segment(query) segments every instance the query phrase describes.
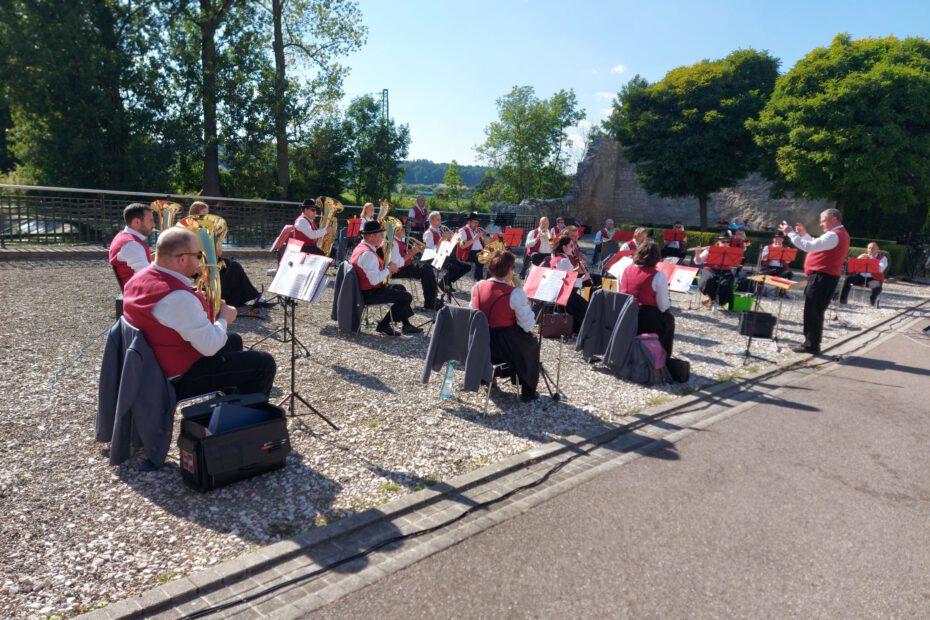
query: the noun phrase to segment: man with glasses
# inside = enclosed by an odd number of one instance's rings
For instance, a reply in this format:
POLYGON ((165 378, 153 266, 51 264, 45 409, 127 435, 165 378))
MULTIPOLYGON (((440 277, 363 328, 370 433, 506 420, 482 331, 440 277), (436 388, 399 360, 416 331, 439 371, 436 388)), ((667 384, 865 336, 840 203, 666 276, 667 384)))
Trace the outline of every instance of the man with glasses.
POLYGON ((154 263, 134 275, 125 285, 123 310, 125 319, 142 332, 162 369, 174 385, 177 398, 181 399, 218 390, 243 394, 270 392, 276 371, 275 361, 267 352, 244 351, 241 336, 227 331, 227 327, 238 316, 235 308, 223 303, 216 321, 211 322, 208 316, 206 299, 192 288, 192 277, 199 270, 201 250, 198 239, 190 232, 181 228, 172 228, 159 235, 154 263))

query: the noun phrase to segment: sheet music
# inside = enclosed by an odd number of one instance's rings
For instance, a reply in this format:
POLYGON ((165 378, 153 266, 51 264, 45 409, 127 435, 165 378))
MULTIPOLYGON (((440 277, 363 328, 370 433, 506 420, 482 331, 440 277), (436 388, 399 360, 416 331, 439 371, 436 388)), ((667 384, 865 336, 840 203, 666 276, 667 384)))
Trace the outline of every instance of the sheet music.
POLYGON ((669 290, 674 292, 685 293, 689 291, 695 276, 695 272, 679 269, 678 269, 673 272, 673 276, 669 282, 669 290))
POLYGON ((273 293, 293 299, 302 299, 301 294, 306 287, 307 279, 313 271, 309 265, 303 265, 286 262, 282 262, 268 290, 273 293))
POLYGON ((543 275, 534 295, 534 299, 547 302, 555 302, 562 288, 566 276, 566 272, 549 268, 543 275))
POLYGON ((625 270, 629 265, 633 264, 633 258, 628 256, 622 258, 613 265, 612 265, 608 271, 609 274, 613 276, 619 281, 622 275, 625 270))
POLYGON ((325 275, 323 279, 317 288, 315 293, 310 300, 311 303, 318 303, 323 293, 328 287, 331 282, 331 278, 325 275))
POLYGON ((445 240, 440 243, 439 248, 436 253, 436 256, 433 260, 433 266, 437 269, 441 269, 447 257, 451 255, 455 247, 456 242, 452 240, 445 240))
POLYGON ((437 252, 435 248, 426 248, 421 255, 421 262, 430 262, 434 260, 437 256, 437 252))

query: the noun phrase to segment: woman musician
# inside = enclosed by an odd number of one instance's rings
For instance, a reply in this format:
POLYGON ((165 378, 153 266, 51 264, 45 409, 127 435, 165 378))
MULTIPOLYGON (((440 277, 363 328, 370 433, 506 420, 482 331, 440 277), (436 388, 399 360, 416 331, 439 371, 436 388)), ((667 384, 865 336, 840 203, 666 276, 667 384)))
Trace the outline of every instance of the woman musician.
POLYGON ((563 236, 556 243, 549 261, 549 268, 565 271, 578 271, 578 276, 575 282, 575 287, 570 296, 566 309, 573 317, 573 332, 577 334, 586 314, 588 303, 580 294, 583 287, 591 284, 591 277, 582 266, 573 263, 573 249, 574 241, 568 236, 563 236))
POLYGON ((361 226, 364 226, 365 223, 371 221, 375 221, 375 211, 374 204, 370 202, 366 202, 362 208, 360 215, 361 222, 361 226))
POLYGON ((620 292, 633 295, 639 306, 637 334, 656 333, 666 352, 667 356, 671 357, 675 330, 675 322, 670 310, 670 301, 668 280, 664 272, 657 270, 656 266, 660 259, 660 252, 656 242, 647 239, 633 254, 633 263, 624 270, 620 283, 620 292))
POLYGON ((515 256, 508 251, 496 251, 487 263, 490 278, 476 283, 471 292, 471 305, 486 315, 490 329, 490 346, 492 363, 510 363, 521 385, 521 401, 528 402, 539 397, 536 391, 540 370, 540 343, 531 333, 535 326, 535 317, 524 291, 513 286, 515 256))

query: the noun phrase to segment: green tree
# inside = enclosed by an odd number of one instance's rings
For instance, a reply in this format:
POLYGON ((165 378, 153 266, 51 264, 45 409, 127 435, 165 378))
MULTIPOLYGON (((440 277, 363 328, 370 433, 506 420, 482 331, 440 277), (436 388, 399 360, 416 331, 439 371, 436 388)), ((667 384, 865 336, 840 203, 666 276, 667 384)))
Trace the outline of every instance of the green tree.
POLYGON ((315 197, 322 195, 338 198, 346 188, 345 177, 351 159, 345 125, 335 114, 316 121, 306 140, 293 145, 291 195, 298 197, 315 197))
POLYGON ((853 40, 846 34, 837 36, 829 47, 814 49, 778 80, 773 94, 758 119, 749 123, 758 144, 766 151, 775 167, 768 172, 776 179, 779 190, 791 190, 804 197, 834 200, 840 210, 850 205, 866 212, 877 208, 901 215, 911 211, 916 224, 926 211, 930 178, 930 42, 920 38, 889 38, 853 40))
POLYGON ((568 159, 570 142, 565 130, 585 117, 585 113, 579 109, 574 91, 560 90, 549 99, 538 99, 532 86, 515 87, 506 95, 497 100, 498 118, 485 129, 486 139, 484 143, 476 147, 479 156, 495 168, 497 181, 505 186, 502 193, 510 193, 519 201, 531 196, 546 197, 564 191, 565 181, 564 169, 568 159))
POLYGON ((402 162, 407 155, 410 140, 409 129, 406 125, 395 125, 394 121, 382 115, 380 106, 371 95, 364 95, 353 100, 346 111, 346 132, 351 154, 351 185, 359 202, 365 200, 375 202, 381 199, 389 199, 394 188, 403 175, 402 162))
POLYGON ((660 81, 651 85, 638 75, 621 89, 605 128, 611 137, 620 143, 626 158, 637 165, 637 176, 647 190, 660 196, 673 197, 695 196, 699 202, 701 229, 707 228, 707 205, 710 194, 735 183, 760 166, 760 153, 746 125, 748 120, 757 116, 771 94, 777 77, 779 61, 768 54, 749 49, 736 51, 721 60, 705 61, 672 70, 660 81))
POLYGON ((455 206, 459 207, 459 201, 462 185, 462 179, 457 162, 453 159, 449 165, 444 175, 443 181, 446 187, 445 193, 449 200, 454 202, 455 206))

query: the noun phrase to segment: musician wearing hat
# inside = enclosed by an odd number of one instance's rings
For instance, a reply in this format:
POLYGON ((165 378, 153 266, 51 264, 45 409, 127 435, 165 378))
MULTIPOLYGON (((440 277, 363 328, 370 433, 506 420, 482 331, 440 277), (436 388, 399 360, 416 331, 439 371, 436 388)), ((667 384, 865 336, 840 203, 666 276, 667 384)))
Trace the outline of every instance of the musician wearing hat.
MULTIPOLYGON (((441 278, 438 284, 445 294, 451 294, 453 283, 466 274, 471 268, 468 264, 461 261, 453 254, 446 257, 441 270, 441 278)), ((438 250, 442 242, 450 240, 452 235, 443 231, 441 221, 441 214, 437 211, 432 211, 428 217, 429 225, 423 235, 423 240, 427 249, 438 250)))
MULTIPOLYGON (((708 306, 715 304, 719 307, 729 306, 732 302, 735 277, 733 270, 729 268, 721 268, 705 265, 709 255, 709 249, 698 247, 695 251, 694 265, 703 266, 700 275, 699 290, 705 297, 701 305, 708 306)), ((716 246, 721 247, 730 247, 730 236, 722 234, 717 237, 716 246)))
POLYGON ((385 229, 377 221, 367 221, 361 231, 362 240, 354 249, 349 260, 357 276, 363 299, 366 305, 392 304, 389 311, 377 325, 376 330, 384 335, 393 336, 399 335, 392 325, 393 322, 401 322, 403 334, 419 334, 423 331, 408 321, 414 315, 411 307, 412 297, 402 285, 387 284, 388 278, 400 270, 390 260, 386 261, 381 253, 385 237, 385 229))
POLYGON ((457 256, 461 261, 473 264, 473 280, 478 281, 484 278, 484 271, 483 266, 477 259, 479 253, 489 240, 486 233, 478 227, 479 217, 477 213, 471 212, 468 218, 467 224, 459 230, 458 235, 457 256))
POLYGON ((318 241, 327 235, 328 228, 320 228, 316 222, 317 214, 317 207, 314 199, 307 199, 303 201, 301 215, 295 220, 294 224, 295 230, 293 238, 304 243, 302 251, 306 253, 322 255, 323 253, 317 246, 318 241))
POLYGON ((770 260, 769 257, 771 250, 784 247, 785 234, 779 231, 774 234, 771 244, 762 247, 760 258, 760 273, 763 275, 771 275, 790 279, 794 276, 789 265, 780 260, 770 260))
POLYGON ((438 288, 435 273, 430 264, 414 264, 414 258, 426 247, 413 242, 412 248, 408 243, 404 229, 400 228, 395 235, 391 251, 390 263, 398 268, 391 279, 409 279, 418 280, 422 288, 425 310, 439 310, 444 303, 438 299, 438 288))

